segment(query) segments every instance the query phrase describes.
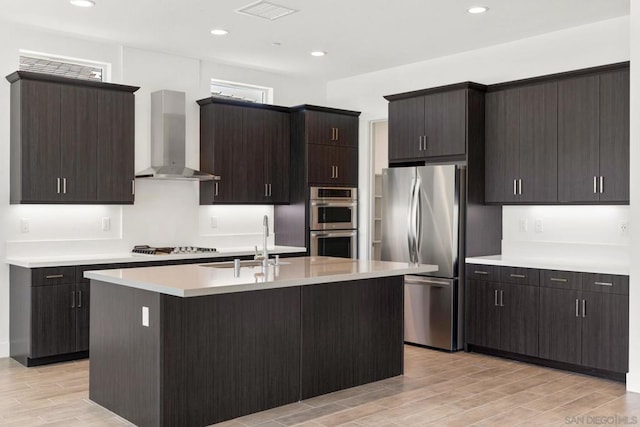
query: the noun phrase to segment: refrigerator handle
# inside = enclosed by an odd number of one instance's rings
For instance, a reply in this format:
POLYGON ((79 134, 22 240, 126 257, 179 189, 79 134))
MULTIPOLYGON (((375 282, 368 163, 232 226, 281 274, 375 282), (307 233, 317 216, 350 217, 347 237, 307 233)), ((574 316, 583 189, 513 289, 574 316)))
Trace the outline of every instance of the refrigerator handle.
POLYGON ((415 208, 415 191, 417 183, 417 179, 415 177, 412 181, 410 194, 408 214, 407 218, 408 226, 407 236, 408 242, 409 258, 411 263, 416 263, 416 252, 415 227, 415 216, 414 212, 415 208))
POLYGON ((418 176, 416 179, 415 201, 416 209, 415 224, 416 222, 415 235, 414 233, 416 244, 416 263, 420 262, 419 256, 421 248, 422 236, 422 210, 421 187, 421 180, 418 176))

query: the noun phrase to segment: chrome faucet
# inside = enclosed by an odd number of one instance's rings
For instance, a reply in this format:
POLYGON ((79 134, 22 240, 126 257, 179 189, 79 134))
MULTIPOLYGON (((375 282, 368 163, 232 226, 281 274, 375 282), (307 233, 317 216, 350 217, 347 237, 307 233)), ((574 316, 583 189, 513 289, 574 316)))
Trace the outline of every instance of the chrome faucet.
POLYGON ((265 265, 268 263, 269 257, 267 246, 267 237, 269 236, 268 217, 267 215, 264 215, 263 220, 263 247, 261 256, 258 253, 257 247, 256 245, 254 259, 258 260, 261 259, 265 265))

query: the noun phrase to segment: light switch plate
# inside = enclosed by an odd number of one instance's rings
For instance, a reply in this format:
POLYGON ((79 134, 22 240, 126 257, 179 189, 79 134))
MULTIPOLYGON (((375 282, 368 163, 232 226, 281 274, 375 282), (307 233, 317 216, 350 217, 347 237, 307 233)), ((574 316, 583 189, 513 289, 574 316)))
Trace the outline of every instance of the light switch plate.
POLYGON ((540 233, 544 232, 544 226, 543 219, 539 218, 538 218, 536 219, 535 220, 535 231, 536 233, 540 233))
POLYGON ((106 232, 110 231, 111 227, 111 222, 110 217, 103 217, 102 220, 102 231, 106 232))
POLYGON ((216 216, 211 216, 210 219, 210 226, 212 229, 216 229, 218 226, 218 220, 216 216))
POLYGON ((143 306, 142 309, 142 325, 146 327, 149 327, 149 308, 145 306, 143 306))
POLYGON ((29 233, 30 230, 29 225, 29 219, 24 218, 20 220, 20 229, 21 233, 29 233))
POLYGON ((528 230, 528 222, 526 218, 523 218, 519 219, 519 231, 522 232, 527 232, 528 230))

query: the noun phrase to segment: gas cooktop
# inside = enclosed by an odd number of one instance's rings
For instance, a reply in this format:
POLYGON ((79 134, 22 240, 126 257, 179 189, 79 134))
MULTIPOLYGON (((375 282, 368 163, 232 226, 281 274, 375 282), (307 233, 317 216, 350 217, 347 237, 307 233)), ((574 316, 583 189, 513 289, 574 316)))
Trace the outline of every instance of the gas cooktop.
POLYGON ((181 254, 198 254, 215 253, 218 251, 214 248, 206 248, 191 246, 167 247, 151 247, 147 245, 137 245, 131 250, 132 254, 139 255, 158 255, 181 254))

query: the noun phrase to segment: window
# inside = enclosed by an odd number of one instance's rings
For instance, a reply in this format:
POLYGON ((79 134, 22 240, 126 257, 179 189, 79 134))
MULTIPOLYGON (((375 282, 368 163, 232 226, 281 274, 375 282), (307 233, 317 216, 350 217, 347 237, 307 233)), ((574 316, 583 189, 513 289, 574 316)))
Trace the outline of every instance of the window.
POLYGON ((273 88, 234 82, 212 79, 211 82, 211 90, 212 96, 228 98, 251 102, 270 104, 273 102, 273 88))
POLYGON ((28 52, 22 52, 19 59, 19 70, 36 72, 50 74, 70 78, 103 82, 107 80, 107 75, 108 64, 89 61, 78 60, 55 56, 28 52))

